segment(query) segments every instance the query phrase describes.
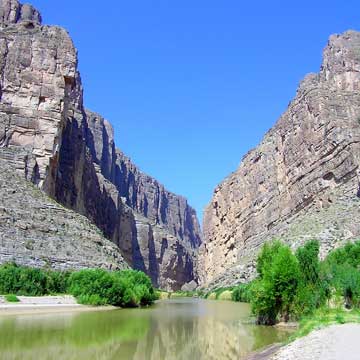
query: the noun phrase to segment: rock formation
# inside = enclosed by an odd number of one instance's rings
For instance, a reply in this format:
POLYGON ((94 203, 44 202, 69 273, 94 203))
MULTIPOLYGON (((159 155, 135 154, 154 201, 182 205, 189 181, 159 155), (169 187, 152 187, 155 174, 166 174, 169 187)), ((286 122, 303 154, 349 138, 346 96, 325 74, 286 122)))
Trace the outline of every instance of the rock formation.
POLYGON ((7 262, 14 261, 18 264, 39 267, 51 267, 55 269, 78 269, 88 267, 97 267, 111 269, 122 269, 128 267, 120 252, 119 248, 109 240, 105 239, 100 230, 85 217, 71 210, 67 209, 54 201, 32 184, 24 179, 21 168, 16 165, 16 159, 22 159, 23 155, 18 153, 18 149, 2 149, 0 161, 0 258, 1 262, 7 262))
MULTIPOLYGON (((115 145, 111 125, 99 115, 85 109, 83 103, 83 91, 80 75, 77 69, 77 52, 67 32, 63 28, 41 25, 40 13, 29 5, 22 5, 16 0, 1 0, 0 8, 0 148, 16 150, 16 167, 25 177, 63 205, 87 217, 101 229, 107 238, 112 240, 120 249, 124 257, 132 267, 146 271, 151 277, 155 285, 165 288, 177 288, 197 278, 195 263, 198 248, 201 242, 200 231, 195 212, 187 203, 186 199, 169 192, 153 178, 142 173, 115 145)), ((0 151, 0 157, 7 152, 0 151)))
POLYGON ((307 75, 298 88, 295 98, 274 126, 264 137, 260 144, 244 156, 238 169, 227 178, 215 189, 213 197, 204 214, 204 244, 201 251, 201 271, 202 283, 212 286, 230 284, 248 279, 254 272, 254 257, 263 243, 274 238, 284 239, 295 248, 308 239, 320 239, 322 257, 331 249, 345 241, 354 239, 360 236, 359 177, 360 151, 360 32, 348 31, 341 35, 331 36, 323 55, 323 62, 319 73, 307 75))

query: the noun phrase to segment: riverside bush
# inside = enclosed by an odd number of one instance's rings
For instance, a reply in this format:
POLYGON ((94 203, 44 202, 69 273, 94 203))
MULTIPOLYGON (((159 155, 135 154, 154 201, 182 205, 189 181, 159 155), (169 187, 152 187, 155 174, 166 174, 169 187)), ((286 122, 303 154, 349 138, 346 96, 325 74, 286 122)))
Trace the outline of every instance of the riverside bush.
POLYGON ((80 304, 99 305, 110 305, 128 307, 144 306, 153 303, 157 296, 152 285, 149 277, 142 272, 133 270, 116 271, 112 272, 100 269, 87 269, 74 272, 62 271, 56 271, 19 266, 13 263, 9 263, 0 266, 0 294, 12 294, 28 296, 38 296, 69 293, 75 296, 80 304))
POLYGON ((100 269, 87 269, 74 272, 69 278, 69 292, 77 298, 80 302, 85 304, 100 305, 106 304, 110 305, 126 307, 134 307, 152 304, 156 299, 156 294, 152 285, 149 277, 140 271, 128 270, 111 272, 100 269))
POLYGON ((307 242, 304 246, 298 248, 295 254, 298 260, 300 269, 301 269, 298 289, 297 290, 292 309, 293 314, 297 317, 310 314, 316 309, 326 304, 326 300, 330 297, 330 291, 329 276, 323 269, 319 260, 319 254, 320 244, 317 240, 312 240, 307 242))
POLYGON ((238 302, 243 302, 250 303, 252 296, 252 291, 251 289, 252 283, 248 283, 244 284, 240 284, 233 289, 232 294, 232 300, 238 302))
MULTIPOLYGON (((324 307, 335 291, 336 295, 342 297, 347 308, 360 308, 360 242, 350 243, 341 248, 332 251, 323 262, 319 261, 319 242, 311 240, 293 254, 288 246, 276 241, 264 245, 257 259, 257 265, 258 277, 251 286, 250 299, 253 311, 257 318, 258 323, 270 325, 281 319, 287 321, 290 317, 298 319, 304 316, 309 316, 319 309, 324 307)), ((234 289, 233 297, 241 297, 245 289, 234 289)))
POLYGON ((331 251, 324 262, 324 267, 329 275, 332 287, 335 288, 336 292, 343 297, 347 308, 360 307, 360 241, 353 243, 348 243, 343 247, 331 251))
POLYGON ((14 263, 10 263, 0 266, 0 293, 5 294, 11 294, 11 293, 19 295, 35 296, 39 296, 47 294, 47 278, 46 273, 42 270, 33 268, 18 266, 14 263))
POLYGON ((31 296, 37 296, 66 293, 67 289, 67 280, 70 275, 70 271, 58 271, 48 270, 19 266, 14 263, 8 263, 0 266, 0 293, 5 294, 13 293, 18 295, 31 296))

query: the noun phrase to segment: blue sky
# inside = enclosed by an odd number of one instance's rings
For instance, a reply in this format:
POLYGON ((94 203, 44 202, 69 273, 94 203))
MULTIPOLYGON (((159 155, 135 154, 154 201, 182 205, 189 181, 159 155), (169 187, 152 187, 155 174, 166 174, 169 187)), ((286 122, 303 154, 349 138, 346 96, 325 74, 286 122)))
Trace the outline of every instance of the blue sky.
POLYGON ((213 190, 222 179, 236 169, 243 155, 260 141, 265 132, 273 125, 295 93, 297 85, 307 72, 318 72, 321 62, 322 51, 330 34, 343 32, 348 29, 360 30, 360 1, 283 1, 195 0, 123 1, 109 0, 105 2, 64 0, 60 2, 45 0, 29 0, 42 12, 44 23, 60 25, 68 30, 79 51, 79 63, 85 90, 85 106, 104 115, 114 126, 116 143, 141 169, 156 178, 172 191, 186 196, 201 217, 203 208, 211 199, 213 190))

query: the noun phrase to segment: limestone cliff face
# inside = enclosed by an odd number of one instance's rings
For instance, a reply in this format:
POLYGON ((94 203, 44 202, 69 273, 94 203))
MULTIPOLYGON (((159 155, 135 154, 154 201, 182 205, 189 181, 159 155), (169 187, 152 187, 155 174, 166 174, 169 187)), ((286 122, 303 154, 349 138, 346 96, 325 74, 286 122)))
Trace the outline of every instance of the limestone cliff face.
POLYGON ((99 115, 85 110, 83 103, 83 92, 80 75, 77 69, 77 52, 67 32, 59 27, 41 26, 41 15, 31 5, 21 5, 17 0, 1 0, 0 8, 0 147, 16 149, 22 157, 17 156, 16 167, 30 180, 63 205, 86 216, 104 232, 105 236, 118 245, 123 255, 131 266, 146 271, 156 285, 166 288, 178 288, 197 277, 194 263, 200 242, 200 231, 195 212, 187 203, 186 199, 169 192, 153 178, 142 173, 120 150, 115 147, 111 125, 99 115))
POLYGON ((202 284, 230 284, 246 279, 254 273, 253 259, 262 244, 273 238, 282 238, 295 248, 308 239, 316 238, 320 240, 322 255, 342 242, 359 237, 360 233, 359 171, 360 157, 360 32, 348 31, 341 35, 331 36, 323 56, 323 62, 319 74, 307 75, 298 88, 295 98, 275 125, 264 137, 260 144, 243 158, 238 169, 221 183, 214 191, 213 199, 206 209, 204 217, 204 245, 202 249, 202 284))
POLYGON ((121 269, 129 267, 123 258, 119 248, 104 237, 100 230, 85 217, 71 210, 67 209, 51 199, 39 189, 24 179, 23 170, 20 166, 24 155, 20 149, 14 148, 0 148, 0 263, 14 261, 18 264, 37 267, 49 267, 60 270, 93 267, 112 269, 121 269))

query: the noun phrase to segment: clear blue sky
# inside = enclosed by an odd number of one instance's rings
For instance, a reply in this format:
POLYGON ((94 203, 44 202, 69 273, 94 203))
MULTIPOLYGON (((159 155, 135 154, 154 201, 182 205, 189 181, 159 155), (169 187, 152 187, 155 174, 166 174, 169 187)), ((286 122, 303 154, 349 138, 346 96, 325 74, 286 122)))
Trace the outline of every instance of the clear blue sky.
POLYGON ((172 191, 186 196, 201 216, 203 208, 210 200, 214 189, 221 180, 237 168, 242 156, 259 142, 264 134, 275 122, 295 93, 297 85, 306 73, 319 71, 322 51, 330 34, 342 32, 348 29, 360 30, 360 1, 307 0, 299 1, 180 0, 98 1, 70 1, 28 0, 41 11, 45 23, 61 25, 69 31, 79 51, 80 68, 85 89, 85 106, 105 116, 114 125, 116 144, 144 171, 156 178, 172 191))

